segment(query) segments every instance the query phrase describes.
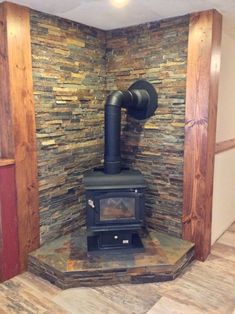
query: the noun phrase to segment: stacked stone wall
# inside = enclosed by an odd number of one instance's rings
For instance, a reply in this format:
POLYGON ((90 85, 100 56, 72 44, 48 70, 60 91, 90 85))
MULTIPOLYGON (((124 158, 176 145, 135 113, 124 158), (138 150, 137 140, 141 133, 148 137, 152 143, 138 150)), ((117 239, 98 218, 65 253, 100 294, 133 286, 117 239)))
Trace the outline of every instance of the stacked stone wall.
POLYGON ((40 203, 41 243, 45 242, 84 225, 85 217, 84 190, 82 180, 84 171, 102 163, 103 153, 104 102, 108 92, 117 89, 125 89, 138 78, 147 79, 155 85, 159 96, 159 107, 154 117, 146 121, 141 122, 128 118, 123 113, 122 126, 122 141, 123 163, 142 171, 148 183, 146 198, 146 213, 148 226, 180 237, 182 230, 181 220, 183 195, 183 156, 186 80, 188 28, 188 16, 180 17, 107 32, 35 11, 31 11, 31 25, 34 93, 36 109, 36 115, 39 173, 40 203))
POLYGON ((103 108, 105 96, 105 33, 99 30, 39 12, 31 11, 31 26, 32 48, 34 94, 35 100, 39 171, 40 205, 41 240, 43 242, 57 237, 64 233, 84 225, 85 220, 84 201, 84 191, 82 181, 84 171, 100 164, 103 153, 103 108))
POLYGON ((142 171, 147 181, 148 185, 146 196, 146 213, 148 225, 154 228, 180 237, 182 233, 183 180, 183 160, 184 138, 187 59, 188 31, 188 16, 184 16, 112 31, 107 32, 106 75, 107 90, 125 89, 134 81, 139 78, 148 79, 157 89, 159 100, 159 106, 155 116, 145 121, 141 122, 123 116, 122 152, 125 164, 142 171))

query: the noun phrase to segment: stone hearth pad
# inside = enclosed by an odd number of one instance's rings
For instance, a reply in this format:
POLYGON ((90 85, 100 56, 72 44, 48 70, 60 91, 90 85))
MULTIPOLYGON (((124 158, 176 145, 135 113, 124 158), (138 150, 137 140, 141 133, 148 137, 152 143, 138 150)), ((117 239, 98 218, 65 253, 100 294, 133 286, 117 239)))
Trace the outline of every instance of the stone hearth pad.
POLYGON ((63 289, 82 286, 94 286, 115 284, 122 283, 138 283, 155 282, 173 280, 193 258, 194 254, 194 244, 162 233, 151 230, 141 233, 141 237, 144 245, 144 252, 133 252, 126 250, 95 254, 91 255, 87 253, 87 231, 84 229, 68 234, 44 245, 40 248, 29 255, 28 267, 31 272, 48 280, 52 283, 63 289))

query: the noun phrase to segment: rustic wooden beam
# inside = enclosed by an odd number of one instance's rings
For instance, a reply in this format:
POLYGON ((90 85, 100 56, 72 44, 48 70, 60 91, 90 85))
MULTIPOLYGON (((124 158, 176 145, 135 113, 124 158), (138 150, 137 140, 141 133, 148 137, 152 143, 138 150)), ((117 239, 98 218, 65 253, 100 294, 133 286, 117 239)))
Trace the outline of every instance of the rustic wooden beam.
POLYGON ((217 154, 228 150, 233 149, 235 148, 235 138, 233 139, 231 139, 223 141, 216 143, 215 154, 217 154))
POLYGON ((212 197, 213 189, 214 158, 215 146, 216 124, 218 93, 218 86, 220 67, 220 53, 221 39, 222 17, 216 10, 210 10, 202 12, 191 14, 190 18, 188 46, 187 84, 186 97, 186 115, 185 138, 184 161, 184 195, 183 218, 183 238, 195 242, 196 248, 196 258, 200 260, 205 260, 210 252, 211 246, 212 197))
POLYGON ((14 164, 3 165, 1 162, 0 171, 0 282, 4 281, 11 278, 19 273, 19 248, 18 237, 17 214, 16 190, 15 188, 15 177, 14 164))
POLYGON ((30 25, 30 12, 28 8, 4 1, 1 5, 1 45, 3 45, 3 52, 1 56, 0 69, 4 78, 4 91, 1 87, 1 94, 4 100, 0 100, 3 114, 1 120, 7 127, 5 131, 2 127, 1 144, 2 157, 7 158, 14 158, 15 162, 15 176, 17 200, 18 230, 20 261, 20 267, 21 271, 26 269, 28 253, 39 247, 39 240, 38 185, 37 179, 36 134, 34 104, 33 92, 32 71, 30 25))

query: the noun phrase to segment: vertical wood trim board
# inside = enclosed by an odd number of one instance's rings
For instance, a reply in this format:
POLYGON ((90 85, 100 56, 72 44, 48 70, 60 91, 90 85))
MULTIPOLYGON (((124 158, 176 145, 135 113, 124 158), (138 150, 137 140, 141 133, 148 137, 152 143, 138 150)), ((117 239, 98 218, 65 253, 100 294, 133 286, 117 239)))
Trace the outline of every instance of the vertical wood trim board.
MULTIPOLYGON (((8 90, 8 99, 3 103, 4 111, 9 113, 11 119, 14 147, 14 156, 6 156, 7 151, 12 152, 12 149, 7 150, 3 157, 7 158, 12 157, 15 159, 15 175, 17 199, 18 229, 20 260, 20 267, 21 271, 25 270, 27 265, 27 254, 39 247, 39 217, 37 168, 36 147, 36 135, 35 116, 33 92, 31 49, 30 26, 30 12, 28 8, 7 2, 2 2, 1 8, 4 19, 5 34, 4 41, 5 41, 7 54, 4 62, 1 66, 7 74, 6 79, 8 78, 8 85, 6 90, 8 90)), ((7 133, 3 133, 2 138, 7 137, 7 133)))
POLYGON ((9 89, 8 82, 9 84, 8 61, 7 47, 6 34, 6 18, 4 9, 2 4, 0 4, 0 154, 2 158, 10 158, 14 157, 14 140, 12 126, 11 113, 11 109, 9 103, 9 89))
POLYGON ((9 165, 5 166, 1 166, 0 169, 0 282, 4 281, 11 278, 19 273, 19 246, 18 239, 17 216, 16 189, 15 188, 15 176, 14 165, 9 165))
POLYGON ((211 244, 212 195, 213 191, 214 158, 215 146, 216 124, 218 93, 218 86, 220 67, 220 51, 221 39, 222 17, 216 10, 211 10, 192 14, 190 17, 188 49, 187 83, 186 88, 186 111, 184 161, 184 195, 183 218, 183 238, 195 242, 196 248, 196 258, 200 260, 205 260, 210 252, 211 244))

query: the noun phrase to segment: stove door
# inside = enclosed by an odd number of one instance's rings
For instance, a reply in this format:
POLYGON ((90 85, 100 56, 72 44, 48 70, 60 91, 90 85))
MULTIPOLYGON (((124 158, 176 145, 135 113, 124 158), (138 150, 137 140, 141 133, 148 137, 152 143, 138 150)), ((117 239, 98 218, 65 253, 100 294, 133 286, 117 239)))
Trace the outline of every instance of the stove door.
POLYGON ((104 222, 112 220, 120 220, 124 219, 127 220, 132 219, 136 219, 135 208, 135 198, 131 197, 108 197, 110 198, 105 198, 100 200, 100 218, 99 216, 100 221, 104 221, 104 222))
POLYGON ((143 198, 143 193, 127 192, 120 192, 118 193, 106 193, 102 194, 97 197, 95 202, 96 212, 96 217, 95 222, 100 225, 113 224, 134 223, 139 221, 141 217, 141 208, 143 212, 142 204, 143 198))

